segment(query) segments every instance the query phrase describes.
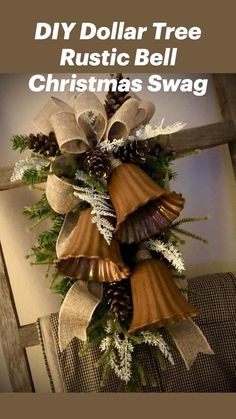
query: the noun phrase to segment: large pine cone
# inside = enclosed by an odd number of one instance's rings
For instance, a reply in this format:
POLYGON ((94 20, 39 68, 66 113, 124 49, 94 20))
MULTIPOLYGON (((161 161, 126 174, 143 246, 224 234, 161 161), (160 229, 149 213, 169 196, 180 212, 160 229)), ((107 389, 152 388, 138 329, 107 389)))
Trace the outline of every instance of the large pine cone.
POLYGON ((123 281, 112 283, 105 284, 104 295, 107 300, 107 304, 110 311, 117 317, 120 322, 124 322, 132 312, 132 304, 130 284, 130 280, 121 280, 123 281))
POLYGON ((119 148, 116 154, 116 157, 120 159, 123 162, 128 162, 136 164, 144 164, 147 158, 147 156, 150 150, 148 143, 145 141, 137 140, 133 140, 135 141, 130 142, 119 148))
POLYGON ((48 136, 45 135, 41 133, 35 134, 37 135, 31 134, 26 138, 26 139, 29 149, 36 153, 38 153, 45 156, 46 157, 50 157, 59 156, 61 153, 57 142, 56 137, 54 132, 50 132, 48 136))
MULTIPOLYGON (((106 95, 105 104, 105 110, 107 114, 109 120, 113 115, 127 99, 131 98, 130 97, 127 92, 120 92, 118 91, 112 92, 112 91, 111 85, 109 91, 106 95)), ((120 82, 123 78, 123 77, 122 73, 118 73, 115 78, 118 81, 117 86, 118 87, 120 82)), ((114 78, 114 75, 112 75, 112 78, 114 78)))
POLYGON ((108 177, 111 167, 111 163, 110 159, 109 154, 98 149, 91 149, 89 150, 83 154, 83 163, 85 170, 87 170, 91 176, 101 179, 105 179, 108 177))

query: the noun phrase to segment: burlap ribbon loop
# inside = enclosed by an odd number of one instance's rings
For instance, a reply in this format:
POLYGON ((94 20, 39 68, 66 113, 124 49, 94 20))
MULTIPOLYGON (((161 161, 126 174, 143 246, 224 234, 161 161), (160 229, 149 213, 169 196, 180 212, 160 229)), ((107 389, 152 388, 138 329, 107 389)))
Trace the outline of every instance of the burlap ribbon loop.
POLYGON ((59 328, 58 332, 59 336, 59 342, 60 350, 63 351, 75 336, 82 341, 86 341, 86 331, 94 311, 102 298, 103 288, 101 284, 93 282, 82 281, 78 280, 70 289, 66 295, 60 310, 59 317, 59 328))
POLYGON ((141 124, 148 123, 155 111, 155 107, 153 103, 149 102, 140 101, 134 98, 130 98, 121 106, 108 122, 105 138, 111 141, 115 139, 127 138, 131 130, 141 124))
POLYGON ((104 107, 98 98, 94 93, 86 92, 81 94, 76 98, 74 106, 75 116, 78 125, 84 133, 87 139, 95 137, 98 142, 102 139, 105 133, 106 128, 107 124, 107 116, 104 107))
POLYGON ((50 121, 51 116, 56 113, 63 111, 73 113, 73 108, 66 103, 59 99, 54 97, 51 97, 46 103, 43 107, 38 113, 33 120, 34 125, 44 134, 47 135, 52 131, 53 131, 53 127, 50 121))
POLYGON ((74 189, 72 185, 53 174, 49 174, 47 179, 46 190, 46 194, 47 200, 54 211, 60 214, 66 214, 73 210, 77 206, 80 201, 80 199, 74 196, 74 189))
POLYGON ((50 117, 50 121, 56 136, 58 144, 62 152, 66 152, 72 154, 79 154, 84 152, 89 148, 89 143, 86 136, 84 132, 77 124, 76 119, 74 114, 69 112, 59 112, 54 114, 50 117))

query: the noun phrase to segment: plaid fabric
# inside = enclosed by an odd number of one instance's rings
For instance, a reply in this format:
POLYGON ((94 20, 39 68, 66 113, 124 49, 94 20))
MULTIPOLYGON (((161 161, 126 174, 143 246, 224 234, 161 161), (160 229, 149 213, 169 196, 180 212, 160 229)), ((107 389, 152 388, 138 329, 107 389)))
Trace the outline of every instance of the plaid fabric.
MULTIPOLYGON (((182 359, 177 351, 173 352, 175 363, 174 367, 168 364, 166 370, 161 370, 159 365, 151 355, 148 347, 141 348, 139 355, 142 363, 158 384, 155 388, 149 385, 143 387, 142 392, 236 392, 236 278, 233 273, 208 275, 190 280, 189 289, 194 293, 189 296, 190 302, 199 309, 201 314, 197 318, 196 323, 200 326, 215 353, 213 356, 199 354, 191 369, 187 371, 182 359)), ((58 314, 51 314, 50 321, 54 343, 64 387, 66 392, 118 392, 120 383, 114 375, 110 376, 106 387, 100 387, 101 371, 95 365, 101 354, 99 348, 92 349, 89 354, 82 357, 77 356, 82 344, 75 338, 62 354, 59 349, 57 332, 58 326, 58 314)), ((51 373, 52 365, 50 366, 46 355, 45 360, 51 382, 53 382, 51 373)), ((41 343, 44 353, 47 343, 41 337, 41 343)), ((165 336, 166 340, 172 343, 170 336, 165 336)))

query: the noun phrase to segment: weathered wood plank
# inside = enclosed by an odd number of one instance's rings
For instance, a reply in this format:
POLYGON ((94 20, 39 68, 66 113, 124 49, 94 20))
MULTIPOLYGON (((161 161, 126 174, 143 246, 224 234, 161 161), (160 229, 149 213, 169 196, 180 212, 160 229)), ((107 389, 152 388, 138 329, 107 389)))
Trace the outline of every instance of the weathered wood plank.
POLYGON ((19 181, 15 182, 11 182, 10 179, 13 171, 13 167, 4 167, 0 169, 0 191, 2 190, 6 190, 15 188, 23 186, 23 183, 19 181))
POLYGON ((19 334, 19 323, 12 293, 10 284, 4 260, 1 245, 0 248, 0 340, 7 367, 8 369, 9 377, 12 387, 13 392, 30 392, 34 391, 34 387, 27 358, 25 351, 21 346, 19 334))
MULTIPOLYGON (((160 136, 160 142, 171 146, 177 151, 177 155, 190 152, 196 149, 205 149, 227 143, 235 142, 236 138, 236 134, 233 121, 229 120, 194 128, 186 129, 179 132, 168 135, 164 135, 160 136)), ((10 179, 13 169, 12 167, 8 167, 0 169, 0 191, 26 186, 24 182, 11 182, 10 179)))
POLYGON ((33 346, 39 345, 40 342, 39 341, 38 333, 36 323, 32 323, 32 324, 25 325, 20 327, 19 332, 20 341, 21 345, 23 348, 27 348, 33 346))
MULTIPOLYGON (((225 121, 231 119, 234 125, 235 133, 236 131, 236 74, 214 74, 214 80, 217 93, 222 116, 225 121)), ((229 142, 229 150, 232 162, 235 177, 236 179, 236 141, 229 142)))
POLYGON ((171 145, 178 154, 176 155, 185 153, 190 152, 196 149, 205 149, 210 148, 221 145, 227 143, 235 141, 236 135, 233 122, 229 120, 225 121, 198 127, 194 128, 187 129, 168 135, 164 136, 160 136, 160 143, 171 145))

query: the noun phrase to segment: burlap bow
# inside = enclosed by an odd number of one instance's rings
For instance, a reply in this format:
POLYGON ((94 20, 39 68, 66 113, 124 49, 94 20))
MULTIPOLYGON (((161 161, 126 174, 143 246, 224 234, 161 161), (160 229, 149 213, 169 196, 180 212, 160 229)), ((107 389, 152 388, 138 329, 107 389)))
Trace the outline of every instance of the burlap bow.
POLYGON ((34 123, 40 131, 46 135, 51 131, 55 132, 59 146, 62 152, 77 154, 83 153, 88 147, 93 145, 93 140, 98 141, 127 138, 131 130, 141 124, 145 124, 150 121, 155 111, 155 107, 152 102, 139 100, 137 97, 128 99, 116 112, 108 121, 104 106, 96 95, 90 92, 86 92, 79 95, 76 99, 73 108, 64 102, 56 98, 52 97, 37 115, 34 119, 34 123))
MULTIPOLYGON (((61 152, 64 153, 51 164, 51 173, 47 178, 46 192, 47 200, 54 211, 60 214, 68 214, 78 205, 79 199, 74 196, 74 189, 72 185, 55 174, 58 161, 62 167, 70 162, 73 166, 73 156, 80 154, 104 140, 111 141, 115 139, 127 138, 131 130, 141 124, 146 124, 154 114, 155 108, 152 102, 142 101, 136 96, 129 99, 116 111, 112 118, 108 119, 103 105, 95 94, 87 92, 77 96, 73 107, 62 101, 53 97, 48 101, 34 119, 34 123, 39 131, 46 135, 54 130, 61 152)), ((60 310, 59 319, 59 343, 62 351, 75 336, 85 341, 86 331, 94 310, 102 297, 102 285, 95 283, 89 284, 85 281, 77 281, 68 292, 60 310)), ((57 257, 60 258, 60 249, 67 241, 69 236, 73 231, 74 226, 71 222, 72 217, 66 217, 63 227, 56 246, 57 257)))
MULTIPOLYGON (((104 140, 112 141, 114 138, 118 139, 127 138, 131 130, 141 124, 145 124, 150 121, 155 111, 155 107, 153 103, 148 101, 142 101, 136 96, 127 100, 108 121, 104 106, 96 95, 90 92, 79 94, 76 99, 73 108, 64 102, 56 98, 52 97, 45 105, 34 119, 34 123, 43 134, 48 135, 51 130, 55 132, 59 147, 62 152, 72 155, 77 155, 86 151, 87 149, 104 140)), ((74 197, 73 193, 74 191, 73 186, 52 173, 48 178, 46 189, 46 193, 48 201, 52 208, 58 213, 65 214, 71 211, 78 204, 79 199, 74 197)))

